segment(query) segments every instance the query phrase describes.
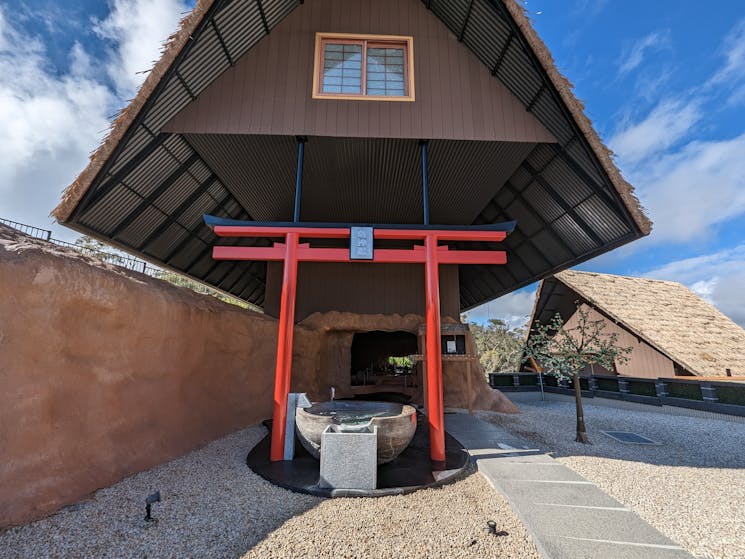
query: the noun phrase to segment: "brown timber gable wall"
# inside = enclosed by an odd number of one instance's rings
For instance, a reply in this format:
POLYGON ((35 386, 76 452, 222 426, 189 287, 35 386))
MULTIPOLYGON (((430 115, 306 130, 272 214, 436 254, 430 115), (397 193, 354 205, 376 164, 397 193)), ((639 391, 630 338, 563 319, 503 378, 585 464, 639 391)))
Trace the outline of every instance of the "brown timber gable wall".
MULTIPOLYGON (((624 376, 654 378, 675 376, 673 362, 669 358, 640 338, 595 309, 583 303, 582 307, 589 312, 589 319, 593 321, 602 320, 606 322, 605 334, 616 333, 619 347, 632 347, 628 362, 624 364, 617 364, 617 370, 619 374, 624 376)), ((576 313, 566 321, 567 328, 573 328, 577 326, 578 313, 576 313)))
POLYGON ((501 141, 554 142, 554 138, 457 38, 419 0, 309 0, 295 10, 265 38, 165 126, 164 132, 302 135, 351 137, 439 138, 501 141), (416 102, 312 99, 312 87, 315 32, 325 32, 409 35, 413 37, 416 102))
MULTIPOLYGON (((364 314, 415 314, 423 316, 425 312, 424 269, 423 265, 407 264, 332 263, 306 263, 299 263, 298 272, 296 314, 295 318, 298 322, 315 312, 337 311, 364 314)), ((440 266, 440 283, 441 315, 459 320, 460 308, 458 274, 458 265, 440 266)), ((263 311, 270 316, 278 317, 282 275, 282 263, 270 262, 267 267, 266 297, 263 311)))

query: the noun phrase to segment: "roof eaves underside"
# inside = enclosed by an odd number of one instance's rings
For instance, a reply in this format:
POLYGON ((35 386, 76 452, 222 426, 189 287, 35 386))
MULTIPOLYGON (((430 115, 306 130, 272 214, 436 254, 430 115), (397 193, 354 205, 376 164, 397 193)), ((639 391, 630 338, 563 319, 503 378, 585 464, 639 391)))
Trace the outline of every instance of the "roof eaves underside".
MULTIPOLYGON (((297 0, 220 0, 200 3, 205 15, 132 121, 125 134, 78 202, 64 202, 55 211, 58 218, 92 234, 261 306, 264 296, 265 264, 212 262, 210 248, 218 241, 200 218, 205 213, 236 219, 253 219, 229 188, 182 135, 161 133, 161 128, 301 3, 297 0)), ((557 139, 557 144, 539 144, 475 219, 474 224, 518 220, 518 230, 506 240, 510 263, 506 266, 472 266, 461 268, 461 307, 468 309, 627 242, 648 232, 629 208, 629 201, 612 181, 514 21, 501 2, 494 0, 424 0, 424 4, 442 21, 557 139)))

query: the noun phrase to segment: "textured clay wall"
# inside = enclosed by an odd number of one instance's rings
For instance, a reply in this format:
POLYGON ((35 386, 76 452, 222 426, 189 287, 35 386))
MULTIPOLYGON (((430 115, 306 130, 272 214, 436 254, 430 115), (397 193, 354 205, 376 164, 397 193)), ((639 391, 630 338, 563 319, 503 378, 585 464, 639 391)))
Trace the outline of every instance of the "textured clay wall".
MULTIPOLYGON (((51 512, 117 480, 170 459, 232 431, 271 416, 276 320, 156 280, 106 265, 66 252, 54 253, 46 243, 0 232, 0 464, 0 527, 24 522, 51 512)), ((297 369, 315 368, 318 336, 298 327, 296 337, 302 351, 294 355, 297 369)))
MULTIPOLYGON (((0 225, 0 527, 23 523, 46 515, 120 479, 166 461, 228 433, 271 416, 277 320, 133 272, 129 272, 16 233, 0 225)), ((331 383, 343 389, 350 381, 350 352, 353 332, 379 329, 416 331, 423 318, 416 315, 366 315, 332 312, 312 315, 295 327, 292 390, 308 392, 313 400, 326 400, 331 383)), ((517 410, 502 394, 489 388, 479 367, 472 368, 474 408, 508 412, 517 410)), ((445 406, 466 408, 465 371, 446 363, 444 368, 445 406)))

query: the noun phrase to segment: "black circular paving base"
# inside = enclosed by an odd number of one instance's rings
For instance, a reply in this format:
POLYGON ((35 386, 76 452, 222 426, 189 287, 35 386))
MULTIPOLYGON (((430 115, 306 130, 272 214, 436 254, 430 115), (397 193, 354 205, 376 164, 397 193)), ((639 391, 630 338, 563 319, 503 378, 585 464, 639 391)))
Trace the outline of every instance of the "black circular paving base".
MULTIPOLYGON (((350 490, 323 488, 318 486, 320 462, 312 457, 295 438, 295 458, 291 461, 270 462, 269 458, 270 454, 270 434, 263 438, 249 453, 246 460, 248 466, 256 473, 271 483, 290 490, 323 497, 374 497, 409 493, 419 489, 444 485, 461 479, 472 472, 474 468, 467 453, 459 442, 449 434, 445 434, 446 456, 445 464, 432 462, 429 456, 429 428, 425 417, 417 413, 417 429, 409 446, 394 461, 378 466, 377 475, 377 490, 350 490)), ((269 428, 271 422, 264 422, 269 428)))

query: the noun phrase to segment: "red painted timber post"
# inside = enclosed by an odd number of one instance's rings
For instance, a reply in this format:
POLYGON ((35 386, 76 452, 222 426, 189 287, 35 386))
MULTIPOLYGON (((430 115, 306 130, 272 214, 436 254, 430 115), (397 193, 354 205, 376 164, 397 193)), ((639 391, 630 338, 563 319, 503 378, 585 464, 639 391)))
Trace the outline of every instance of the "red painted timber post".
POLYGON ((428 415, 430 444, 430 456, 433 461, 445 462, 445 439, 443 393, 442 372, 440 300, 439 285, 438 240, 436 235, 430 234, 425 237, 425 254, 426 333, 427 411, 428 415))
POLYGON ((297 232, 288 232, 286 236, 282 289, 281 294, 276 362, 272 429, 270 457, 271 461, 284 461, 284 451, 286 431, 287 404, 291 381, 291 375, 297 276, 297 250, 299 236, 297 232))

